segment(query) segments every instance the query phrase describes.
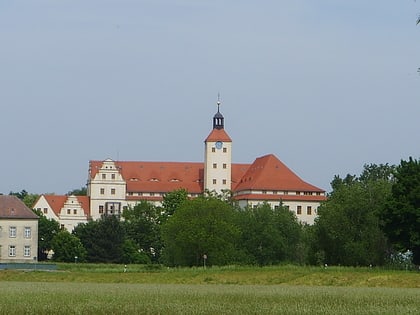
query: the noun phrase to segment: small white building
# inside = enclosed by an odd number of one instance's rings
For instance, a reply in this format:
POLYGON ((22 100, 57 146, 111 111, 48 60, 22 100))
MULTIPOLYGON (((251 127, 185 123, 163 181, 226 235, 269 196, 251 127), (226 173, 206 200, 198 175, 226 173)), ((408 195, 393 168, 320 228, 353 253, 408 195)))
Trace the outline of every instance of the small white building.
POLYGON ((14 196, 4 195, 0 195, 0 263, 37 263, 38 243, 38 216, 24 204, 21 200, 14 196))

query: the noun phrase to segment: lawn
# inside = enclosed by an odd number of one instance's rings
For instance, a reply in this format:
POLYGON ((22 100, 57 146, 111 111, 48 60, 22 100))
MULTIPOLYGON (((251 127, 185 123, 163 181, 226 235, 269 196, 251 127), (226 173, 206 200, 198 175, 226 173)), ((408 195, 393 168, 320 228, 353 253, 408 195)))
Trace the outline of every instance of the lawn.
POLYGON ((128 266, 127 272, 123 273, 123 265, 94 265, 60 265, 57 272, 33 271, 29 272, 8 270, 0 271, 0 314, 208 314, 420 314, 420 273, 363 268, 332 268, 283 266, 261 268, 253 267, 235 267, 163 269, 150 270, 142 266, 128 266))

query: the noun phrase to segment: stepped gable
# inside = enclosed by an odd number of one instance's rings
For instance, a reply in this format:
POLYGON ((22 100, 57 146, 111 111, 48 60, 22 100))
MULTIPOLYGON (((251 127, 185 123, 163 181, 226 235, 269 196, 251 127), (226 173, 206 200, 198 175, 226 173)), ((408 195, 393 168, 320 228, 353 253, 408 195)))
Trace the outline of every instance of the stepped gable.
MULTIPOLYGON (((183 188, 192 193, 201 193, 203 188, 203 163, 187 162, 158 162, 136 161, 116 161, 115 164, 119 170, 123 178, 126 182, 126 188, 127 192, 160 192, 164 193, 183 188)), ((91 178, 94 178, 98 170, 102 166, 102 161, 91 161, 91 178)))
POLYGON ((324 192, 322 189, 307 183, 300 178, 275 156, 272 153, 258 158, 254 161, 235 188, 235 192, 246 190, 272 190, 293 191, 324 192))
MULTIPOLYGON (((60 216, 60 212, 62 208, 63 208, 66 201, 68 200, 69 196, 65 195, 41 195, 40 198, 43 196, 55 214, 56 216, 60 216)), ((90 216, 90 201, 88 196, 75 196, 83 209, 84 212, 86 216, 90 216)))
POLYGON ((16 196, 8 195, 0 195, 0 219, 38 219, 38 216, 30 209, 18 198, 16 196))

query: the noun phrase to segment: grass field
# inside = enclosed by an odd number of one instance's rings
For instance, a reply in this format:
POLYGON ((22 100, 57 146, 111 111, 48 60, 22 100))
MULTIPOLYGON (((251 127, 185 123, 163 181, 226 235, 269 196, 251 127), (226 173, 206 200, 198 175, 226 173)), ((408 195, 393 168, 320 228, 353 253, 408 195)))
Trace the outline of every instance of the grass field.
POLYGON ((0 271, 0 314, 420 314, 420 273, 363 268, 327 268, 283 266, 261 268, 251 267, 195 268, 150 270, 142 266, 129 266, 125 274, 121 265, 106 265, 62 264, 57 272, 33 271, 29 272, 8 270, 0 271))

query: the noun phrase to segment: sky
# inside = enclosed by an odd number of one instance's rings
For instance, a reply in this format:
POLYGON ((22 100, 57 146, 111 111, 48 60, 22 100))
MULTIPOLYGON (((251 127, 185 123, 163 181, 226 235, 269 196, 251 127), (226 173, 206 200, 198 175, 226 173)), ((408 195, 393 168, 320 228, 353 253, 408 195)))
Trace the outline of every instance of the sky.
POLYGON ((350 1, 330 0, 259 1, 239 0, 0 0, 0 194, 24 190, 35 194, 48 193, 64 194, 87 183, 89 160, 101 160, 202 162, 204 158, 204 140, 210 132, 219 93, 221 102, 220 110, 225 117, 225 129, 233 140, 232 162, 249 163, 266 154, 274 154, 305 181, 328 191, 334 175, 360 174, 365 164, 399 164, 401 160, 420 157, 420 57, 420 25, 416 26, 420 3, 413 0, 354 0, 350 1))

